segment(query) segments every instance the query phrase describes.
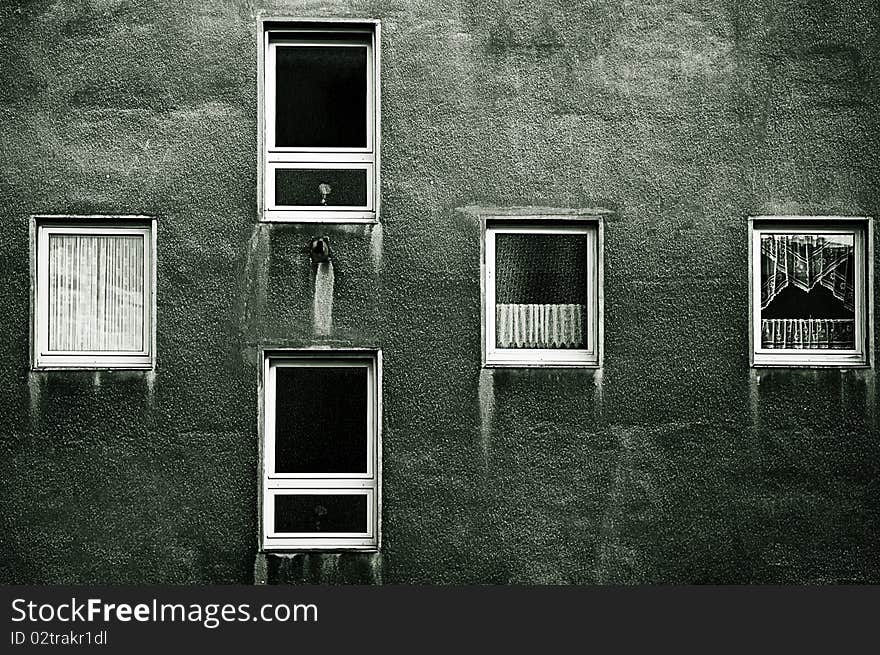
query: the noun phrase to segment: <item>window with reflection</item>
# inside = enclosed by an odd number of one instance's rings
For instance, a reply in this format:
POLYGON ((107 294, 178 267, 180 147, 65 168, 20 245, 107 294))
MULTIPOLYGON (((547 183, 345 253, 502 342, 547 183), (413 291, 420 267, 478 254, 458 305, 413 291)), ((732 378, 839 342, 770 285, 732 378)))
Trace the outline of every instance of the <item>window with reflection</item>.
POLYGON ((753 359, 756 364, 805 365, 858 365, 867 363, 867 335, 866 222, 862 219, 757 219, 752 221, 753 297, 753 359))

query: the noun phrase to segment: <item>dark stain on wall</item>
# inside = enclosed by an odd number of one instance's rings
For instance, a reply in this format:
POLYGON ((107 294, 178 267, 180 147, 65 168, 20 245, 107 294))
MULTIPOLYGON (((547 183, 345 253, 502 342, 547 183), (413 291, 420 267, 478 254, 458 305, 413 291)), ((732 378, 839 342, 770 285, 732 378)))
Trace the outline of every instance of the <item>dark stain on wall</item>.
POLYGON ((5 431, 0 439, 0 579, 4 582, 230 583, 234 582, 425 583, 879 582, 880 459, 874 372, 868 371, 749 371, 746 216, 779 213, 877 215, 878 205, 880 15, 873 1, 766 0, 394 2, 82 0, 68 3, 20 2, 0 8, 1 306, 0 380, 5 431), (382 214, 380 227, 257 224, 256 14, 381 18, 383 32, 382 214), (257 386, 260 347, 320 344, 380 346, 384 354, 383 545, 381 554, 258 556, 257 386), (605 233, 605 365, 602 371, 480 371, 479 227, 462 206, 611 207, 605 233), (154 373, 29 372, 29 217, 39 213, 139 213, 158 217, 158 363, 154 373), (331 334, 314 334, 315 267, 305 247, 314 236, 328 236, 335 251, 331 334))

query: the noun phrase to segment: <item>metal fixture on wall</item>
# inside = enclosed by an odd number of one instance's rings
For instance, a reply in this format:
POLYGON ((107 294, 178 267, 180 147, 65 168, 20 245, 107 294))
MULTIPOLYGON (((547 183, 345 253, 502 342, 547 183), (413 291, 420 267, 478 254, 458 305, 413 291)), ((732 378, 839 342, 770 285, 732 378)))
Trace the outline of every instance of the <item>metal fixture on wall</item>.
POLYGON ((313 237, 310 241, 308 247, 311 261, 316 264, 330 261, 332 254, 328 237, 324 236, 325 237, 313 237))

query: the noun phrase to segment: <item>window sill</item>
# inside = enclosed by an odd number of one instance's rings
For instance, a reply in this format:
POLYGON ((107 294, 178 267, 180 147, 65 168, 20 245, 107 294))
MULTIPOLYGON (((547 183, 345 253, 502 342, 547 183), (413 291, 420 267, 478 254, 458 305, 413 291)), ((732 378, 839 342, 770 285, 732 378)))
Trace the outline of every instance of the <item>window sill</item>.
POLYGON ((826 370, 833 369, 849 370, 856 369, 872 369, 872 365, 863 361, 859 362, 844 362, 840 361, 828 362, 810 362, 766 361, 756 361, 751 364, 751 369, 799 369, 803 370, 816 369, 822 369, 826 370))
POLYGON ((783 354, 773 354, 765 352, 753 354, 750 366, 754 368, 804 368, 809 369, 814 368, 818 369, 841 368, 847 369, 854 368, 871 368, 870 364, 864 353, 854 353, 834 355, 797 355, 790 352, 783 354))
POLYGON ((334 224, 378 224, 379 222, 376 212, 349 212, 339 211, 315 212, 280 210, 264 210, 259 220, 265 223, 311 223, 334 224))
POLYGON ((30 370, 34 372, 65 371, 102 371, 111 372, 140 371, 147 372, 155 370, 155 364, 83 364, 61 365, 50 364, 48 365, 33 365, 30 370))
POLYGON ((349 547, 329 546, 325 547, 315 546, 305 548, 295 548, 269 549, 262 547, 259 551, 262 555, 281 557, 292 557, 303 554, 314 553, 329 554, 362 553, 376 553, 380 552, 380 548, 376 546, 362 547, 349 547))
POLYGON ((543 369, 571 368, 592 369, 600 369, 602 365, 594 361, 587 362, 559 361, 545 361, 541 362, 533 361, 507 362, 487 361, 482 364, 483 368, 520 368, 543 369))

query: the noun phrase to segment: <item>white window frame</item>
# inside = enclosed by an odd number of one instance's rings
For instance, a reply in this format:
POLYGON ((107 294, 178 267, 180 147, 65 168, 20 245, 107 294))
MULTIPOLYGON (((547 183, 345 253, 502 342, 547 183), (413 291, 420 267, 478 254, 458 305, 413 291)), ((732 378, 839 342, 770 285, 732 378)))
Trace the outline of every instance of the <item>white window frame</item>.
POLYGON ((566 215, 542 215, 526 216, 503 215, 484 218, 482 222, 482 255, 481 272, 483 292, 482 297, 482 346, 484 367, 574 367, 599 368, 602 364, 603 320, 603 252, 604 224, 601 217, 586 217, 566 215), (495 235, 505 233, 546 235, 561 234, 585 234, 588 241, 590 268, 587 273, 587 319, 588 347, 583 349, 544 349, 500 348, 496 346, 495 235))
POLYGON ((93 370, 114 369, 151 369, 155 366, 156 278, 156 228, 155 219, 143 216, 35 216, 31 217, 32 245, 32 365, 34 369, 89 369, 93 370), (49 282, 49 237, 54 234, 72 234, 92 236, 114 236, 135 235, 143 237, 144 258, 144 289, 143 348, 138 351, 53 351, 48 348, 49 282))
POLYGON ((810 368, 831 367, 863 367, 871 365, 871 349, 873 342, 873 221, 867 217, 821 216, 756 216, 748 218, 749 240, 749 271, 750 365, 755 368, 768 367, 806 367, 810 368), (853 234, 855 270, 855 348, 843 350, 819 349, 767 349, 761 347, 761 267, 760 242, 763 234, 801 234, 853 234))
POLYGON ((263 352, 261 417, 262 481, 261 534, 260 547, 265 551, 342 550, 375 551, 380 547, 381 485, 381 351, 377 349, 344 349, 314 348, 302 350, 272 350, 263 352), (274 465, 276 386, 276 369, 287 366, 327 368, 338 367, 364 367, 367 372, 367 472, 361 473, 277 473, 274 465), (364 495, 367 499, 367 530, 363 533, 279 533, 274 528, 274 509, 276 496, 291 494, 364 495))
POLYGON ((378 220, 380 197, 379 189, 380 101, 380 21, 266 18, 259 21, 260 84, 259 102, 261 163, 258 173, 259 187, 259 215, 262 221, 273 222, 374 223, 378 220), (316 147, 281 147, 275 145, 275 113, 276 53, 278 47, 308 47, 329 45, 336 47, 363 47, 367 49, 366 110, 367 144, 362 148, 316 147), (280 169, 366 169, 367 198, 364 206, 285 206, 276 204, 275 172, 280 169), (328 35, 336 37, 332 41, 319 38, 328 35))

